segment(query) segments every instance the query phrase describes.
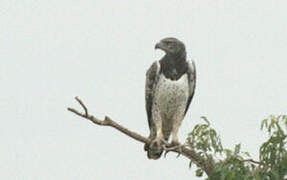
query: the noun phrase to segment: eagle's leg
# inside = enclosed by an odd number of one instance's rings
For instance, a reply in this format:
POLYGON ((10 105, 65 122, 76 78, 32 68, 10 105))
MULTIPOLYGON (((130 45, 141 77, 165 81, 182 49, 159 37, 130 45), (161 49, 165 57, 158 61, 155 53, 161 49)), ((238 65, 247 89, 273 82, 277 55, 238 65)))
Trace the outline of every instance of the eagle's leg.
POLYGON ((153 144, 151 143, 156 143, 157 145, 162 146, 164 147, 168 145, 168 143, 164 138, 163 131, 162 133, 162 128, 160 125, 157 129, 156 138, 150 143, 153 144))
POLYGON ((157 137, 152 141, 150 146, 152 146, 156 145, 162 147, 166 147, 167 143, 168 144, 164 139, 164 138, 157 137))
MULTIPOLYGON (((144 146, 144 150, 147 151, 148 151, 150 143, 146 143, 144 146)), ((153 138, 152 137, 152 134, 150 134, 148 138, 149 139, 153 138)))
POLYGON ((172 134, 172 140, 171 144, 174 146, 176 146, 180 145, 180 143, 178 137, 178 132, 180 124, 179 120, 178 122, 177 120, 174 124, 171 134, 172 134))
POLYGON ((173 115, 173 119, 174 119, 171 133, 172 135, 172 140, 171 144, 174 146, 179 146, 180 144, 178 136, 178 131, 182 121, 184 117, 184 111, 183 111, 185 108, 184 104, 179 107, 177 112, 173 115))
POLYGON ((164 139, 163 130, 163 124, 161 115, 160 110, 158 107, 155 107, 153 112, 154 118, 153 116, 154 120, 156 133, 156 136, 154 140, 153 140, 151 144, 154 143, 158 143, 156 144, 161 146, 164 145, 164 146, 168 144, 168 142, 164 139))
POLYGON ((179 157, 181 155, 182 151, 182 146, 179 141, 178 136, 178 131, 181 121, 182 120, 177 120, 174 125, 172 131, 172 141, 171 143, 172 147, 170 148, 178 150, 178 154, 177 157, 179 157))

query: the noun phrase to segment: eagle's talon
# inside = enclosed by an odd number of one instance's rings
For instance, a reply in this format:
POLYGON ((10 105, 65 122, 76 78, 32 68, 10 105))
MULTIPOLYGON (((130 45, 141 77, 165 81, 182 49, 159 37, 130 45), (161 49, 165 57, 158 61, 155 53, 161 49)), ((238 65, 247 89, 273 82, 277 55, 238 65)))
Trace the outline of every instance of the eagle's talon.
POLYGON ((178 152, 177 159, 182 153, 182 147, 184 146, 181 145, 179 145, 177 146, 178 152))
POLYGON ((170 148, 164 147, 165 153, 164 152, 164 156, 165 158, 167 154, 171 151, 175 151, 179 154, 177 154, 177 159, 182 153, 182 149, 183 145, 175 145, 177 146, 168 147, 170 148))
POLYGON ((176 147, 181 145, 179 141, 177 140, 178 141, 174 140, 171 142, 172 147, 176 147))
POLYGON ((150 137, 149 135, 148 140, 151 140, 149 142, 144 145, 144 151, 148 151, 149 147, 151 144, 152 143, 151 136, 150 137))
POLYGON ((147 142, 144 146, 144 151, 148 151, 150 144, 148 143, 147 142))
POLYGON ((163 145, 163 147, 167 147, 169 144, 166 140, 162 139, 161 140, 161 141, 163 145))
POLYGON ((153 146, 155 143, 158 147, 162 147, 165 148, 165 145, 168 144, 165 140, 160 138, 157 138, 153 140, 150 144, 150 146, 153 146))
POLYGON ((164 158, 166 158, 166 155, 171 151, 167 149, 169 148, 165 148, 164 158))
MULTIPOLYGON (((171 151, 175 149, 172 147, 164 146, 165 153, 164 154, 164 158, 166 158, 166 155, 171 151)), ((170 146, 170 145, 169 144, 169 146, 170 146)))

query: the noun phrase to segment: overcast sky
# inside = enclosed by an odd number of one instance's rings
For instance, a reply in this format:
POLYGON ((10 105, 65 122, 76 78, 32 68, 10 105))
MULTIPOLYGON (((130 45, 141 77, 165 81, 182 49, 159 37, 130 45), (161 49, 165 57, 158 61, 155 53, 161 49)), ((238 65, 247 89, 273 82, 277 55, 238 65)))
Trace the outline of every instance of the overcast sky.
POLYGON ((155 43, 166 37, 176 37, 186 44, 188 57, 195 60, 198 76, 196 92, 188 113, 179 131, 181 143, 196 124, 202 122, 199 116, 206 116, 221 135, 224 145, 230 148, 241 142, 244 151, 248 151, 257 159, 259 145, 265 139, 259 128, 260 121, 271 114, 286 114, 287 96, 287 20, 286 1, 280 0, 273 1, 252 0, 190 0, 186 1, 172 0, 146 0, 142 1, 128 0, 113 1, 109 0, 49 0, 44 1, 30 0, 1 0, 0 5, 0 113, 1 120, 0 139, 0 176, 6 180, 31 179, 51 180, 64 179, 74 180, 115 179, 139 180, 154 179, 174 180, 178 177, 182 179, 194 179, 194 171, 188 169, 189 160, 171 153, 167 157, 156 161, 147 159, 146 154, 143 150, 143 145, 111 128, 97 126, 67 111, 67 107, 81 108, 73 99, 76 95, 83 99, 92 114, 100 118, 107 115, 119 123, 146 136, 149 134, 144 103, 145 72, 152 62, 161 58, 164 53, 154 50, 155 43))

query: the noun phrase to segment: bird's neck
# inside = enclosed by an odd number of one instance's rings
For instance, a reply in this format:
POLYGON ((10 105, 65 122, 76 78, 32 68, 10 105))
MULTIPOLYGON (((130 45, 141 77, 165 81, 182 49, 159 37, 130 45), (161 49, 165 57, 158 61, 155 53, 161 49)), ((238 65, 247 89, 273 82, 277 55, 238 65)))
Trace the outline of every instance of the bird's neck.
POLYGON ((165 76, 165 77, 170 79, 173 80, 177 80, 186 72, 187 66, 186 57, 186 53, 184 52, 185 53, 171 54, 166 54, 160 61, 161 67, 161 71, 165 76))

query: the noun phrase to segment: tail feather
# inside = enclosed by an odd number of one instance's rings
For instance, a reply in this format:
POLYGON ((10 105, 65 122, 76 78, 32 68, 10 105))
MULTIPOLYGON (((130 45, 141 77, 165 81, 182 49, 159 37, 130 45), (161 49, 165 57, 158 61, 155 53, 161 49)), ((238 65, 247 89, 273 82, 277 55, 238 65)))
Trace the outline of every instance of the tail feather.
POLYGON ((146 152, 147 150, 147 155, 149 159, 153 159, 155 160, 160 158, 164 150, 162 146, 157 144, 158 143, 152 143, 150 144, 145 144, 144 148, 145 150, 146 152))

